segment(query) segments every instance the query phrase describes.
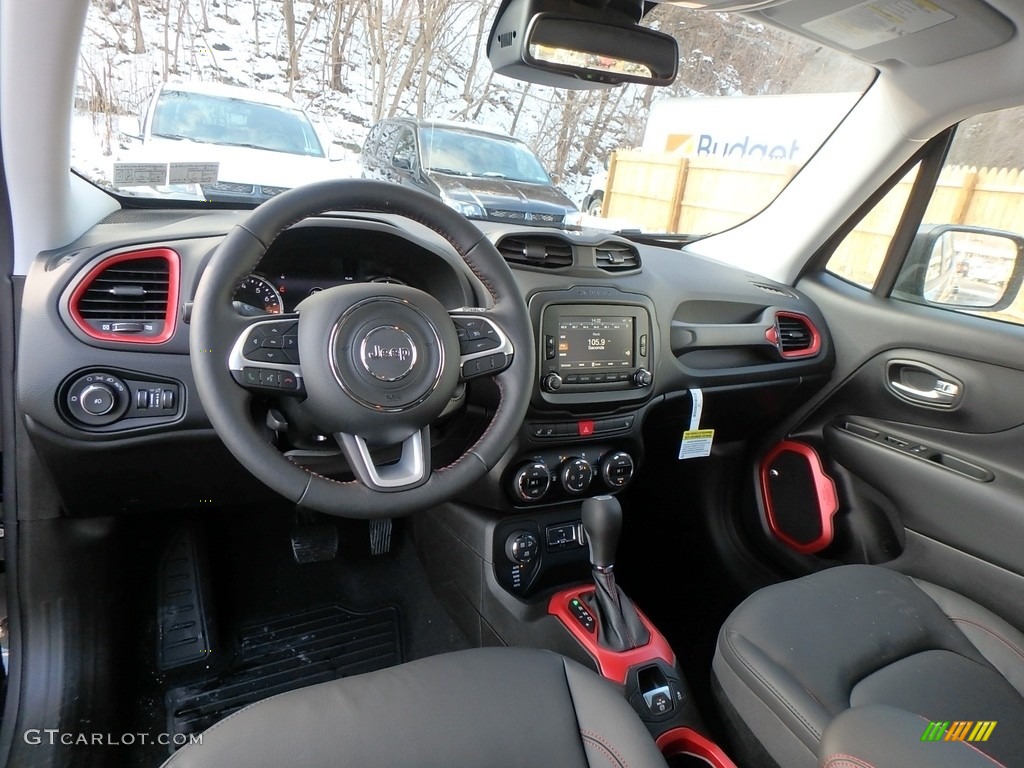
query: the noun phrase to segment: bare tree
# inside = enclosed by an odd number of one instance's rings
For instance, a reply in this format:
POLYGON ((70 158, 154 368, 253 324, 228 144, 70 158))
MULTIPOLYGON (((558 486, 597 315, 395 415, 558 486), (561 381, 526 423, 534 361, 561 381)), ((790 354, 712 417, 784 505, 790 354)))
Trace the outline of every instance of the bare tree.
POLYGON ((329 88, 340 91, 344 89, 342 71, 345 59, 345 51, 348 41, 351 37, 354 24, 358 16, 358 4, 345 0, 334 0, 334 10, 332 21, 329 45, 329 88))
POLYGON ((260 39, 259 35, 260 25, 260 9, 259 0, 252 0, 253 10, 254 49, 254 54, 256 59, 261 58, 260 47, 260 39))
POLYGON ((300 77, 299 61, 302 48, 308 36, 316 24, 322 7, 321 0, 312 0, 312 6, 301 30, 297 35, 294 0, 284 0, 282 7, 288 49, 286 74, 288 79, 288 94, 290 98, 293 94, 295 83, 300 77))
POLYGON ((133 53, 138 54, 146 53, 146 48, 143 33, 141 18, 140 0, 129 0, 130 9, 132 17, 132 23, 134 35, 134 46, 133 53))

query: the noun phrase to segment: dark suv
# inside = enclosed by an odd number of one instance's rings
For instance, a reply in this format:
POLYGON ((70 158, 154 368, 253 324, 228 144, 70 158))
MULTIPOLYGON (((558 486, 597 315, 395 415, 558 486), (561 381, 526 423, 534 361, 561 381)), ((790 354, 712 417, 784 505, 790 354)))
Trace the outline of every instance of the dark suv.
POLYGON ((400 118, 390 118, 378 122, 370 131, 363 147, 362 158, 364 177, 390 181, 417 187, 434 195, 469 218, 566 226, 578 223, 578 207, 557 187, 539 160, 523 142, 506 135, 472 125, 400 118))

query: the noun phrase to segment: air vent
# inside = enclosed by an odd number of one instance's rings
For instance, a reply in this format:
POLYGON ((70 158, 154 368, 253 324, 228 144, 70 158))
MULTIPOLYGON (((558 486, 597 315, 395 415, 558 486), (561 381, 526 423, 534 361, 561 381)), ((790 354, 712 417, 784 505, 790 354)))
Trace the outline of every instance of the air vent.
POLYGON ((507 237, 499 241, 497 248, 507 262, 549 269, 568 267, 574 263, 573 245, 559 238, 527 236, 507 237))
POLYGON ((767 336, 769 340, 776 345, 782 357, 788 359, 805 358, 817 355, 821 347, 821 338, 819 333, 808 317, 802 314, 785 312, 777 312, 775 326, 768 331, 767 336))
POLYGON ((73 290, 68 307, 72 320, 88 336, 101 340, 152 344, 164 342, 172 336, 175 326, 179 276, 179 255, 168 249, 150 249, 119 254, 106 258, 90 269, 73 290))
POLYGON ((598 267, 608 272, 624 272, 637 269, 640 265, 639 255, 635 248, 625 243, 608 242, 596 247, 596 263, 598 267))

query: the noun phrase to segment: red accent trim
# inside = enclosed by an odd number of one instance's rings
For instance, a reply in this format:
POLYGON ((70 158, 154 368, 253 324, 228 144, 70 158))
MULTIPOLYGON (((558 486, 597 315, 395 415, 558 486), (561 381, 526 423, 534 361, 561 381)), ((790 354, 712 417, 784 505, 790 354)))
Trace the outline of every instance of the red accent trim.
POLYGON ((671 729, 660 735, 656 740, 656 744, 666 758, 683 754, 692 755, 703 759, 715 768, 737 768, 736 764, 729 758, 719 746, 692 729, 685 727, 671 729))
POLYGON ((676 663, 675 656, 668 642, 652 623, 638 610, 641 620, 652 636, 647 644, 638 648, 621 652, 602 647, 598 643, 599 633, 588 633, 577 621, 568 608, 569 602, 573 599, 583 599, 594 592, 595 588, 591 586, 569 588, 561 591, 552 596, 549 602, 548 613, 558 619, 595 661, 601 675, 623 686, 631 668, 660 659, 672 666, 676 663))
POLYGON ((767 341, 774 346, 778 347, 780 342, 778 328, 774 325, 766 330, 765 335, 767 341))
POLYGON ((786 317, 803 321, 811 334, 811 344, 807 349, 794 351, 784 352, 781 346, 781 339, 776 327, 776 341, 774 342, 777 346, 780 354, 784 359, 796 359, 815 356, 820 352, 821 346, 821 336, 818 330, 809 317, 805 314, 785 311, 777 311, 775 314, 776 320, 776 324, 779 317, 786 317))
POLYGON ((178 297, 180 278, 179 256, 175 251, 164 248, 154 248, 116 254, 103 259, 91 268, 75 287, 68 301, 68 309, 71 317, 77 327, 88 336, 98 340, 138 344, 155 344, 164 343, 172 337, 176 328, 178 297), (88 320, 82 317, 78 309, 78 303, 98 275, 112 265, 126 261, 159 257, 168 263, 168 292, 166 314, 163 331, 157 336, 148 336, 108 333, 97 330, 90 325, 88 320))
POLYGON ((795 551, 805 554, 812 554, 820 551, 831 543, 834 535, 833 524, 833 517, 840 507, 834 481, 826 474, 819 456, 815 449, 803 443, 787 440, 779 443, 762 459, 760 470, 761 488, 768 526, 773 535, 795 551), (770 468, 775 459, 784 452, 797 453, 806 459, 810 467, 814 485, 821 525, 821 534, 811 542, 802 542, 795 540, 780 529, 773 506, 769 483, 769 474, 770 468))

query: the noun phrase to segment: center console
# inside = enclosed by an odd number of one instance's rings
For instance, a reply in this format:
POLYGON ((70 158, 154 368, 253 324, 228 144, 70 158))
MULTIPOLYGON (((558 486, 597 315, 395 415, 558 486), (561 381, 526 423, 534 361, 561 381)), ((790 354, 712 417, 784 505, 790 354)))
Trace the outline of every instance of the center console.
MULTIPOLYGON (((642 422, 655 393, 659 339, 654 306, 646 296, 603 286, 578 286, 564 290, 535 292, 528 302, 536 340, 536 374, 528 416, 520 432, 511 439, 512 450, 468 498, 416 515, 417 547, 435 586, 460 625, 474 643, 545 646, 591 666, 618 685, 668 755, 696 755, 715 768, 730 768, 728 759, 701 735, 704 730, 675 657, 666 639, 639 610, 617 614, 608 607, 632 604, 613 580, 610 557, 604 568, 593 558, 594 542, 583 525, 595 504, 619 508, 614 496, 633 482, 643 463, 642 422)), ((598 550, 613 553, 618 530, 598 550)))

